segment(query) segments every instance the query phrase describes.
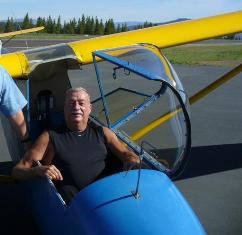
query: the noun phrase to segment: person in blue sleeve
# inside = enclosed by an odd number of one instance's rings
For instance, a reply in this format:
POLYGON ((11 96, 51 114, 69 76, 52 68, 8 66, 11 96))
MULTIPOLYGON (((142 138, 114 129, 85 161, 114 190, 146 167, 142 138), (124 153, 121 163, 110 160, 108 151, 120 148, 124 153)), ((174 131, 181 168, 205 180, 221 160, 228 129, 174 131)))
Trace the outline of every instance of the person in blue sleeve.
POLYGON ((25 98, 7 71, 1 66, 0 67, 0 112, 6 117, 7 117, 10 122, 20 138, 22 143, 26 143, 30 141, 30 139, 28 136, 28 132, 26 123, 24 115, 22 111, 22 109, 26 106, 27 102, 25 98))

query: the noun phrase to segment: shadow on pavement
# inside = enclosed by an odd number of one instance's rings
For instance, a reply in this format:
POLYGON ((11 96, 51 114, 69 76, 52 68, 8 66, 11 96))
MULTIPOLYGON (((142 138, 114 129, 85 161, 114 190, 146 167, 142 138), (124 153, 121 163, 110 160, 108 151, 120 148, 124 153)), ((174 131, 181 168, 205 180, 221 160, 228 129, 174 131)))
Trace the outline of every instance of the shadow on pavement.
POLYGON ((198 176, 205 175, 218 172, 230 170, 238 168, 242 168, 242 144, 228 144, 224 145, 202 146, 196 147, 192 147, 189 160, 185 169, 182 173, 176 180, 184 179, 198 176))

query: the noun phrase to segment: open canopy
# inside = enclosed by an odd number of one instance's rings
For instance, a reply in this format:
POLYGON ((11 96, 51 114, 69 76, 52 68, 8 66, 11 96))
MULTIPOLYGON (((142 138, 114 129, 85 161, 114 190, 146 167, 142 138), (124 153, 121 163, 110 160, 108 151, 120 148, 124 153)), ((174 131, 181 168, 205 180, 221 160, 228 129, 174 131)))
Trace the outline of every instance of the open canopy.
POLYGON ((187 111, 187 99, 184 90, 178 77, 167 60, 155 46, 143 44, 110 50, 98 51, 93 53, 94 62, 100 91, 100 97, 93 101, 93 110, 92 115, 94 119, 100 123, 109 127, 131 148, 138 153, 143 151, 143 155, 145 162, 155 168, 163 171, 172 177, 181 168, 187 156, 190 146, 190 126, 189 117, 187 111))

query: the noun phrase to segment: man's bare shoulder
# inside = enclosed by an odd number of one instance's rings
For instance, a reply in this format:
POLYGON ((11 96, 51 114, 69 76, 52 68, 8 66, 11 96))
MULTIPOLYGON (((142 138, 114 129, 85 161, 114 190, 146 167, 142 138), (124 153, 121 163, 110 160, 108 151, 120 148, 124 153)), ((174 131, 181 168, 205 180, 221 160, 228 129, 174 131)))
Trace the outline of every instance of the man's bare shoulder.
POLYGON ((111 134, 116 136, 116 134, 112 131, 114 130, 109 129, 111 128, 105 127, 103 125, 102 129, 103 128, 104 133, 111 134))
POLYGON ((110 129, 106 127, 103 127, 103 131, 105 136, 107 140, 117 139, 117 137, 115 133, 110 129))
POLYGON ((44 153, 47 149, 50 144, 50 139, 48 131, 44 131, 34 142, 30 149, 29 150, 30 154, 32 152, 37 153, 35 152, 40 153, 44 153))
POLYGON ((50 138, 49 137, 49 132, 47 131, 42 132, 41 134, 34 143, 34 145, 33 146, 37 144, 44 143, 48 143, 50 138))

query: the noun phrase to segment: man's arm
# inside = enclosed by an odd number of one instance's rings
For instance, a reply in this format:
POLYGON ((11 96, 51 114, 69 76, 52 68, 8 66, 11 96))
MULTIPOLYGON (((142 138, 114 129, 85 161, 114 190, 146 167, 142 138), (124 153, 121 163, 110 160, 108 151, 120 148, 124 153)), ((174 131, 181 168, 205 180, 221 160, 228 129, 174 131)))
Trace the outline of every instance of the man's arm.
POLYGON ((122 161, 124 165, 124 170, 129 170, 134 167, 136 167, 140 164, 140 160, 138 156, 123 145, 118 139, 115 133, 109 129, 105 127, 103 127, 104 133, 108 146, 113 153, 115 155, 122 160, 122 161))
POLYGON ((14 115, 9 117, 9 120, 12 126, 20 138, 21 142, 24 146, 24 149, 27 150, 31 147, 32 142, 28 132, 27 126, 24 115, 22 111, 20 111, 14 115))
POLYGON ((11 121, 11 124, 20 138, 22 140, 20 141, 28 139, 29 135, 28 137, 28 132, 26 123, 24 115, 22 111, 19 112, 14 115, 9 117, 10 123, 11 121))
POLYGON ((63 179, 61 174, 59 170, 53 165, 33 166, 35 165, 37 161, 41 161, 41 160, 46 164, 50 164, 54 156, 54 149, 49 137, 49 133, 46 131, 44 131, 29 150, 25 153, 24 157, 20 161, 13 169, 12 174, 13 178, 20 180, 24 180, 32 178, 37 176, 42 177, 47 177, 54 180, 61 180, 63 179))
POLYGON ((0 110, 9 120, 14 129, 17 133, 21 140, 22 141, 24 141, 25 145, 25 149, 29 147, 30 146, 29 142, 27 146, 27 141, 25 140, 29 140, 28 132, 26 123, 22 110, 25 106, 27 103, 27 101, 21 92, 8 72, 4 68, 0 66, 0 110))

